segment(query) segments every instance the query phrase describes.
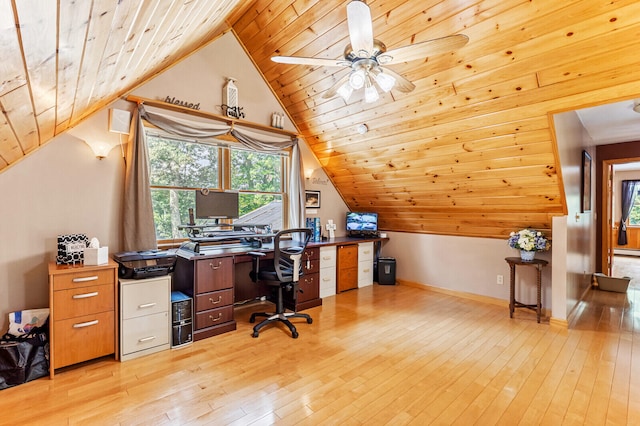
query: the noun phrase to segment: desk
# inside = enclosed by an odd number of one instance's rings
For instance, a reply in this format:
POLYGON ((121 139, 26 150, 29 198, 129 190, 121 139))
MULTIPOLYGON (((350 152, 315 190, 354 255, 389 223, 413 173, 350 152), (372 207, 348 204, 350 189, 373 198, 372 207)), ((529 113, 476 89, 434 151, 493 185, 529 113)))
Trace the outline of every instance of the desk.
POLYGON ((549 262, 539 259, 535 259, 531 261, 524 261, 519 257, 508 257, 504 260, 509 264, 510 270, 510 302, 509 306, 510 310, 510 318, 513 318, 513 315, 515 308, 525 308, 536 311, 537 317, 537 322, 540 323, 541 311, 541 278, 542 268, 546 266, 549 262), (531 266, 537 269, 537 304, 535 305, 522 303, 515 300, 515 288, 516 266, 518 265, 531 266))
MULTIPOLYGON (((231 331, 236 329, 233 308, 235 303, 254 299, 267 294, 269 290, 265 284, 251 282, 250 275, 252 257, 248 252, 262 252, 266 254, 260 262, 273 258, 273 244, 265 244, 260 248, 238 244, 202 246, 199 253, 179 249, 173 276, 173 290, 182 292, 194 299, 194 341, 231 331)), ((301 310, 321 305, 322 301, 319 294, 320 247, 352 244, 356 246, 363 242, 379 242, 387 238, 355 238, 343 237, 321 242, 309 242, 302 258, 303 274, 298 287, 304 292, 298 297, 297 306, 287 306, 291 309, 301 310)))

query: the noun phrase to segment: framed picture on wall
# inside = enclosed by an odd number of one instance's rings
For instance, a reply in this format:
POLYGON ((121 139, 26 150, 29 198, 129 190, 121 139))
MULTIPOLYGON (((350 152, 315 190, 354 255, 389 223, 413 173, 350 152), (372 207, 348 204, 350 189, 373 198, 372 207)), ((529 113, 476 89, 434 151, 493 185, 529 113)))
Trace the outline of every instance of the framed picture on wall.
POLYGON ((582 153, 582 160, 581 181, 582 185, 581 200, 581 212, 583 213, 591 210, 591 191, 592 161, 591 157, 588 152, 583 150, 582 153))
POLYGON ((316 191, 306 190, 305 193, 305 207, 308 208, 320 208, 320 191, 316 191))

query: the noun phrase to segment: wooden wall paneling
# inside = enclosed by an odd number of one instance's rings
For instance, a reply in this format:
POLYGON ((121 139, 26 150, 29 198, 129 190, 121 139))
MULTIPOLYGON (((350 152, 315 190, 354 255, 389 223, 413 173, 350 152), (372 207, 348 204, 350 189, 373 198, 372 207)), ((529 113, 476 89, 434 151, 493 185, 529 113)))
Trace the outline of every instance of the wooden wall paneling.
POLYGON ((108 41, 110 37, 110 30, 114 12, 112 8, 113 3, 109 0, 97 0, 92 3, 91 20, 86 37, 83 56, 78 80, 76 90, 74 94, 74 105, 71 116, 58 114, 57 119, 57 125, 67 126, 71 123, 78 122, 83 115, 89 111, 94 112, 93 106, 90 103, 91 94, 97 81, 102 58, 102 54, 99 55, 91 54, 91 52, 104 52, 108 41))
POLYGON ((112 18, 109 36, 106 42, 102 60, 99 66, 100 71, 96 78, 94 86, 88 101, 90 105, 100 104, 108 93, 114 89, 114 81, 118 81, 119 76, 116 75, 116 70, 122 58, 132 53, 131 44, 139 34, 144 32, 144 28, 138 28, 134 25, 139 24, 137 20, 139 12, 144 16, 145 12, 149 10, 151 6, 147 3, 129 2, 119 2, 115 9, 112 18))
MULTIPOLYGON (((6 119, 4 114, 0 116, 0 157, 2 161, 0 165, 4 163, 6 165, 12 164, 22 158, 24 154, 17 138, 13 130, 6 119)), ((0 106, 2 106, 2 97, 0 97, 0 106)))
POLYGON ((20 37, 23 49, 25 61, 29 78, 34 111, 35 117, 48 109, 55 107, 56 67, 57 20, 55 19, 57 8, 55 2, 40 2, 36 0, 27 0, 16 3, 16 9, 20 23, 20 37))
POLYGON ((182 19, 182 12, 186 9, 184 4, 172 2, 169 4, 165 3, 163 8, 154 12, 153 28, 147 32, 143 41, 138 48, 139 52, 134 57, 131 66, 127 72, 132 76, 138 77, 150 72, 149 67, 156 66, 162 59, 160 51, 161 47, 170 41, 170 38, 176 35, 173 29, 177 26, 177 19, 182 19))
POLYGON ((27 83, 27 79, 22 61, 22 53, 19 40, 12 7, 10 2, 4 1, 0 3, 0 52, 2 52, 2 59, 0 62, 0 96, 1 96, 27 83))
POLYGON ((23 85, 0 97, 0 102, 4 113, 10 122, 19 143, 24 154, 31 152, 39 146, 39 135, 34 113, 32 100, 28 85, 23 85))
POLYGON ((59 53, 58 58, 56 101, 53 116, 54 124, 56 119, 56 114, 59 119, 58 123, 67 123, 73 113, 74 103, 83 59, 83 55, 90 18, 92 2, 60 2, 58 48, 59 53))

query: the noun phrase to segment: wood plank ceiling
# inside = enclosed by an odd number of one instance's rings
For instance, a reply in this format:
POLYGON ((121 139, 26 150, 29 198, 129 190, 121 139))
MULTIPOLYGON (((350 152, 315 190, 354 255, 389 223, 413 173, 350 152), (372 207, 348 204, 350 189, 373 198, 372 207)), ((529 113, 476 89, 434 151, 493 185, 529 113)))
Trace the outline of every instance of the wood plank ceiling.
POLYGON ((510 231, 528 226, 550 231, 552 216, 565 213, 567 208, 549 114, 640 95, 640 3, 635 0, 488 0, 366 1, 372 10, 374 35, 391 49, 415 42, 456 34, 467 34, 470 43, 455 52, 391 66, 418 86, 409 94, 392 91, 371 105, 354 96, 347 104, 339 97, 324 99, 322 94, 348 71, 342 69, 274 64, 269 58, 277 54, 339 59, 347 42, 346 1, 331 0, 175 1, 75 1, 0 0, 0 102, 4 111, 0 121, 0 168, 8 166, 88 115, 101 108, 218 34, 224 17, 240 39, 351 209, 377 211, 385 230, 504 238, 510 231), (362 136, 354 129, 363 122, 370 130, 362 136))
POLYGON ((239 16, 231 16, 232 26, 283 103, 351 209, 379 211, 382 228, 390 230, 504 238, 510 231, 526 226, 549 230, 552 216, 567 211, 548 113, 639 94, 640 4, 636 1, 574 1, 534 0, 436 1, 368 0, 373 19, 374 36, 384 42, 389 49, 453 34, 465 34, 471 39, 466 46, 454 52, 391 67, 418 86, 410 95, 393 91, 371 105, 356 99, 346 103, 338 96, 327 101, 321 95, 348 71, 331 68, 277 64, 269 60, 274 55, 340 58, 348 40, 345 1, 256 1, 239 16), (364 122, 370 129, 366 135, 357 134, 356 126, 364 122))
POLYGON ((17 161, 51 139, 158 73, 227 28, 224 19, 241 0, 164 0, 160 1, 106 0, 79 1, 73 0, 44 1, 38 0, 0 0, 0 104, 3 113, 0 117, 0 170, 17 161))

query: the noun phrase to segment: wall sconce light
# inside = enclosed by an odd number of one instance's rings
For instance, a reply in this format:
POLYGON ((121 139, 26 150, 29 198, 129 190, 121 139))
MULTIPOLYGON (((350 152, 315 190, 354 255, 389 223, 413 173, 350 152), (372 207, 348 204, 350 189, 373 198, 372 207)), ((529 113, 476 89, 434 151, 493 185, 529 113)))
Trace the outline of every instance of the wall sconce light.
POLYGON ((101 160, 107 156, 114 146, 105 142, 99 141, 94 141, 90 142, 86 140, 85 142, 92 150, 97 158, 101 160))
POLYGON ((306 180, 312 179, 311 178, 313 174, 314 170, 314 169, 305 169, 304 175, 305 175, 306 180))

